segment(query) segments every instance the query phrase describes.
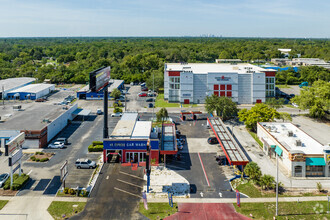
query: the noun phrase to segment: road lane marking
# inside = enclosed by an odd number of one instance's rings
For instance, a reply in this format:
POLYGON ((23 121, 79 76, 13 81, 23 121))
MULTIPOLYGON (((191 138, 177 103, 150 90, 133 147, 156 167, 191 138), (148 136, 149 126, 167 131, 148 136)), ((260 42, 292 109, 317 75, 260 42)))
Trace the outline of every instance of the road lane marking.
POLYGON ((127 184, 133 186, 141 188, 142 188, 144 187, 134 184, 133 184, 129 182, 118 179, 117 180, 117 181, 127 184))
POLYGON ((109 176, 107 176, 106 178, 108 181, 109 177, 109 176))
POLYGON ((128 194, 134 196, 135 196, 142 199, 142 197, 138 195, 134 194, 124 190, 114 187, 114 189, 128 194))
POLYGON ((144 178, 142 178, 138 176, 137 176, 127 173, 120 171, 119 173, 133 177, 139 179, 144 180, 144 178))
POLYGON ((199 152, 198 155, 202 168, 202 169, 204 173, 205 178, 207 182, 208 186, 210 186, 210 184, 206 173, 205 170, 201 157, 199 152))
POLYGON ((33 170, 31 170, 26 174, 29 175, 31 174, 33 170))
POLYGON ((200 196, 203 197, 203 192, 200 192, 200 196))
POLYGON ((219 192, 219 196, 222 197, 222 193, 219 192))

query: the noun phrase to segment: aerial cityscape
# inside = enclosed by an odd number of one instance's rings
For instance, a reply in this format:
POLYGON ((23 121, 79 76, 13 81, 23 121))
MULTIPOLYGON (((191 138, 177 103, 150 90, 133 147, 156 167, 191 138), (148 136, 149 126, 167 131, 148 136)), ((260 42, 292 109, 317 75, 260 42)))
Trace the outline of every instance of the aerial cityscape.
POLYGON ((103 219, 199 220, 230 219, 330 219, 330 4, 326 1, 291 1, 276 0, 268 2, 258 0, 220 1, 203 0, 137 1, 80 1, 2 0, 0 11, 0 220, 103 219))

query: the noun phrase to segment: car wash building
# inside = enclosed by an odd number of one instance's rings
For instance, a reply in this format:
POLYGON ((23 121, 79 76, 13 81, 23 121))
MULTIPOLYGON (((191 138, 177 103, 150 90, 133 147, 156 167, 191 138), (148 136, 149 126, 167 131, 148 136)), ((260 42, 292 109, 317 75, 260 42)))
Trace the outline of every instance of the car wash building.
POLYGON ((239 104, 252 104, 265 102, 266 97, 270 97, 275 96, 275 70, 268 70, 260 67, 245 63, 236 64, 238 63, 229 64, 231 63, 166 63, 164 71, 164 99, 170 102, 177 102, 185 104, 196 103, 196 104, 205 103, 205 97, 213 95, 226 97, 230 97, 235 102, 239 104))
POLYGON ((158 134, 157 129, 152 129, 152 121, 140 121, 139 118, 138 113, 124 113, 119 121, 108 139, 104 139, 103 144, 104 148, 103 149, 104 162, 107 162, 109 157, 116 152, 120 155, 120 162, 125 163, 137 163, 146 162, 147 154, 147 144, 150 140, 150 160, 155 163, 159 163, 159 159, 162 154, 176 154, 177 150, 176 145, 173 147, 175 131, 176 130, 166 129, 167 133, 171 133, 172 139, 171 138, 172 143, 171 147, 162 142, 161 144, 158 138, 158 134))

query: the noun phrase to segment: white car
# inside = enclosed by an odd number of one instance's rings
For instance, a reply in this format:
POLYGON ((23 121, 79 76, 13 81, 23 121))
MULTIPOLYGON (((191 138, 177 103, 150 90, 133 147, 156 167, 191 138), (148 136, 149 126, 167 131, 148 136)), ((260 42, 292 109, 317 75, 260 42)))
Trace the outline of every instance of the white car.
POLYGON ((122 115, 122 113, 118 112, 117 113, 113 113, 112 112, 111 117, 121 117, 122 115))
POLYGON ((7 173, 3 173, 5 174, 1 174, 0 177, 0 188, 1 188, 9 177, 9 174, 7 173))
POLYGON ((64 143, 59 142, 55 142, 52 144, 48 145, 48 148, 57 149, 61 149, 65 148, 64 143))

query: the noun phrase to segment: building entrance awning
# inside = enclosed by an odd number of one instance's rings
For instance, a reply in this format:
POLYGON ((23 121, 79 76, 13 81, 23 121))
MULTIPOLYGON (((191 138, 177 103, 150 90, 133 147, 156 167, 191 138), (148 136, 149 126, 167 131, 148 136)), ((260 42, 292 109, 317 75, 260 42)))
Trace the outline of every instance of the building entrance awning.
POLYGON ((91 110, 85 109, 77 109, 71 114, 78 116, 88 116, 91 112, 91 110))
POLYGON ((306 165, 309 166, 324 166, 326 165, 325 162, 324 158, 308 158, 307 156, 306 161, 306 165))

